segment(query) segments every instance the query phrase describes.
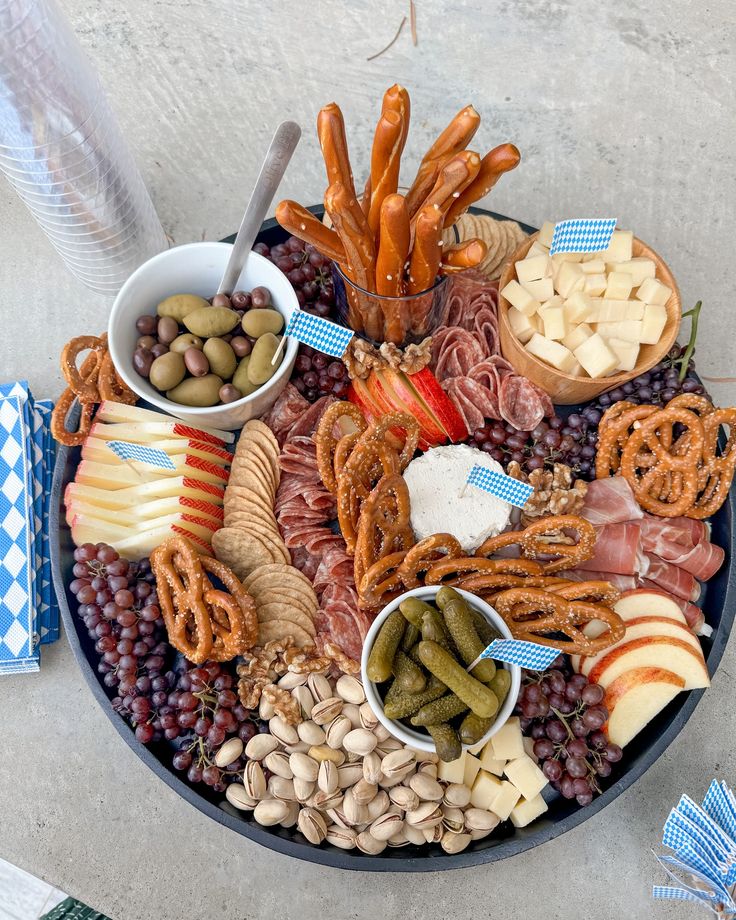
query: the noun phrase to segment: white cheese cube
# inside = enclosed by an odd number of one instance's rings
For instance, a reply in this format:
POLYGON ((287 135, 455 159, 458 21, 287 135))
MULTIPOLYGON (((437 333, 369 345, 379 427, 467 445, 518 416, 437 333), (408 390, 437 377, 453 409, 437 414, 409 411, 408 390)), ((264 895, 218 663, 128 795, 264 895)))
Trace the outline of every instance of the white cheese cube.
POLYGON ((625 315, 624 319, 631 320, 639 320, 643 319, 646 306, 643 302, 635 300, 630 300, 626 302, 625 315))
POLYGON ((550 276, 537 280, 524 282, 522 286, 538 301, 542 303, 554 296, 554 289, 553 280, 550 276))
POLYGON ((444 761, 439 761, 437 775, 439 779, 446 783, 463 784, 465 765, 465 757, 467 756, 464 751, 460 758, 450 762, 444 761))
POLYGON ((553 265, 553 272, 556 265, 559 268, 562 264, 570 262, 579 264, 581 260, 581 256, 579 253, 569 252, 555 253, 551 258, 553 265))
POLYGON ((579 256, 581 264, 593 261, 602 261, 602 257, 604 250, 594 251, 595 252, 584 253, 579 256))
POLYGON ((526 259, 540 255, 549 255, 549 247, 544 245, 537 239, 535 239, 527 253, 526 259))
POLYGON ((555 224, 553 222, 545 221, 542 226, 537 237, 537 242, 549 248, 551 246, 553 237, 555 224))
POLYGON ((623 272, 614 271, 609 274, 607 280, 607 287, 604 295, 605 299, 625 300, 629 298, 633 286, 631 276, 623 272))
POLYGON ((641 325, 640 343, 644 344, 656 344, 660 339, 667 321, 667 312, 664 306, 657 304, 646 304, 641 325))
POLYGON ((506 722, 490 740, 493 752, 495 758, 501 760, 513 760, 522 756, 524 752, 519 717, 511 717, 506 722))
POLYGON ((582 323, 570 329, 566 336, 562 340, 562 344, 570 350, 573 351, 588 338, 593 334, 593 329, 586 323, 582 323))
POLYGON ((482 771, 477 777, 472 787, 470 803, 474 807, 495 811, 492 806, 501 789, 502 781, 488 772, 482 771))
POLYGON ((585 375, 585 372, 581 364, 575 359, 570 369, 566 372, 573 376, 579 377, 585 375))
POLYGON ((625 262, 615 263, 608 263, 606 267, 608 271, 624 272, 632 276, 632 288, 636 288, 640 286, 646 278, 654 278, 656 273, 656 267, 654 261, 650 259, 641 257, 637 257, 625 262))
POLYGON ((523 314, 530 315, 536 312, 540 308, 540 303, 526 290, 517 281, 511 280, 500 293, 510 303, 523 314))
POLYGON ((512 783, 506 781, 502 781, 491 808, 489 810, 493 811, 501 820, 507 820, 521 796, 518 790, 512 783))
POLYGON ((623 320, 627 318, 627 310, 629 301, 625 300, 614 300, 603 298, 594 314, 594 321, 599 323, 604 322, 613 322, 623 320))
POLYGON ((541 304, 540 310, 552 306, 562 306, 564 303, 564 299, 557 294, 554 294, 553 296, 546 300, 541 304))
POLYGON ((499 777, 502 776, 506 761, 501 759, 496 758, 491 742, 489 740, 484 746, 479 759, 481 764, 482 769, 499 777))
POLYGON ((636 296, 640 300, 648 304, 665 305, 672 293, 671 289, 655 278, 648 278, 643 281, 638 290, 636 296))
POLYGON ((525 827, 549 809, 541 794, 530 800, 520 799, 513 809, 510 815, 511 820, 514 826, 518 828, 525 827))
POLYGON ((605 273, 598 273, 594 274, 590 274, 585 276, 583 292, 592 296, 598 296, 603 294, 607 286, 607 278, 605 273))
POLYGON ((539 333, 535 333, 526 345, 527 351, 537 357, 565 373, 569 373, 574 364, 575 359, 573 353, 559 342, 547 338, 539 333))
POLYGON ((568 325, 566 320, 563 306, 554 306, 540 309, 538 315, 542 320, 545 338, 557 340, 564 338, 568 331, 568 325))
POLYGON ((616 338, 610 338, 606 340, 609 347, 616 355, 618 360, 617 370, 622 371, 629 371, 633 370, 638 359, 639 347, 638 343, 629 342, 616 338))
POLYGON ((526 754, 534 763, 538 763, 538 758, 534 752, 535 739, 525 736, 524 735, 523 740, 524 749, 526 754))
POLYGON ((504 771, 506 776, 519 791, 524 798, 532 800, 547 784, 547 780, 542 771, 525 753, 524 756, 513 761, 507 763, 504 771))
POLYGON ((582 322, 588 319, 591 311, 591 306, 590 299, 586 294, 581 291, 575 291, 564 301, 565 309, 565 315, 569 323, 577 323, 582 322))
POLYGON ((607 339, 614 338, 618 338, 630 342, 638 343, 641 342, 642 328, 642 321, 622 320, 623 321, 605 322, 599 322, 596 331, 603 337, 607 339))
POLYGON ((591 378, 597 378, 605 376, 617 367, 618 360, 614 352, 609 349, 601 335, 596 332, 574 350, 574 355, 591 378))
POLYGON ((565 262, 560 267, 555 278, 555 289, 562 297, 567 299, 575 291, 583 289, 585 276, 583 274, 579 264, 572 262, 565 262))
POLYGON ((609 246, 605 249, 600 257, 607 263, 618 263, 628 261, 632 259, 633 231, 628 231, 614 230, 609 246))
POLYGON ((465 764, 463 778, 463 784, 471 788, 481 768, 480 760, 476 757, 466 752, 465 759, 465 764))
POLYGON ((522 313, 514 307, 510 307, 507 314, 512 331, 517 339, 523 344, 529 341, 533 334, 537 331, 536 326, 532 324, 531 320, 536 318, 538 314, 530 317, 522 313))
POLYGON ((585 275, 605 274, 606 270, 605 262, 601 259, 596 257, 589 261, 581 262, 581 269, 585 275))
POLYGON ((551 264, 547 255, 540 255, 529 258, 528 256, 524 259, 517 262, 515 266, 518 281, 523 285, 531 281, 535 281, 551 275, 551 264))

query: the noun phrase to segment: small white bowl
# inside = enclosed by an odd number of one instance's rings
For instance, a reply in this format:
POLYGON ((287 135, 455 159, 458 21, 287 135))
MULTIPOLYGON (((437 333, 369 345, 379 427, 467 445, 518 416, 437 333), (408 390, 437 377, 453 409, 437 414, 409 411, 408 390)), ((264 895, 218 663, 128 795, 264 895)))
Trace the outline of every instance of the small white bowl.
MULTIPOLYGON (((430 736, 425 733, 416 731, 386 717, 381 699, 376 686, 367 676, 367 662, 374 641, 384 621, 406 598, 415 597, 432 604, 441 586, 426 586, 407 591, 385 607, 372 623, 363 645, 361 664, 361 674, 367 701, 381 724, 396 738, 409 747, 422 751, 435 752, 436 748, 430 736)), ((518 665, 502 664, 511 673, 511 686, 494 722, 486 734, 474 746, 462 745, 464 750, 482 746, 499 730, 512 714, 520 690, 521 670, 518 665)), ((501 616, 489 604, 476 596, 461 589, 455 589, 506 638, 513 638, 501 616)))
MULTIPOLYGON (((262 416, 269 410, 288 381, 297 355, 298 341, 290 337, 287 341, 282 361, 272 378, 255 392, 232 403, 208 407, 189 407, 170 401, 134 370, 132 359, 139 334, 134 324, 139 315, 155 313, 157 304, 166 297, 179 293, 189 293, 211 298, 218 290, 233 244, 214 242, 202 242, 178 246, 158 254, 143 264, 128 278, 115 299, 109 321, 108 335, 110 352, 117 371, 128 386, 140 397, 159 409, 193 425, 204 425, 229 430, 240 429, 249 419, 262 416)), ((251 252, 246 266, 234 288, 249 291, 258 286, 265 286, 271 292, 273 306, 283 315, 287 323, 293 311, 298 309, 298 299, 288 279, 276 266, 258 253, 251 252)))

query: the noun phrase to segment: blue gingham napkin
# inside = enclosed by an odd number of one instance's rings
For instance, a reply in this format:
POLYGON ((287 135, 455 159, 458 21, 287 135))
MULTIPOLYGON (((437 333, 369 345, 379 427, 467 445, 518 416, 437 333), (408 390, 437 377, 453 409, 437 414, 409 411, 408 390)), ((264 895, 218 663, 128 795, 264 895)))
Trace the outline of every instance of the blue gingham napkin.
POLYGON ((617 222, 617 218, 600 218, 598 219, 571 219, 559 222, 555 225, 550 250, 550 255, 561 253, 581 253, 596 252, 604 250, 609 246, 617 222))
POLYGON ((35 402, 24 380, 0 386, 0 674, 35 671, 39 668, 39 646, 55 640, 59 634, 59 614, 51 582, 48 523, 51 485, 55 448, 50 432, 51 402, 45 401, 35 402))

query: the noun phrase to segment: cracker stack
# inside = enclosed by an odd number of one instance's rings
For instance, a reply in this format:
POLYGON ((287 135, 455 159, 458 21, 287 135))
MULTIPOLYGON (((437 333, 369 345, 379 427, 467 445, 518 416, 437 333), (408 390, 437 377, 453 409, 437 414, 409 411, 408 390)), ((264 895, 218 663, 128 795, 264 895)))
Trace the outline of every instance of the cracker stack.
POLYGON ((314 620, 318 606, 317 598, 311 583, 299 570, 290 565, 275 563, 261 566, 245 579, 244 586, 255 602, 259 622, 258 645, 263 646, 269 641, 282 639, 288 635, 292 635, 297 646, 313 645, 316 634, 314 620))
POLYGON ((515 221, 500 221, 488 216, 466 213, 459 218, 453 226, 444 232, 443 237, 445 244, 453 244, 457 241, 456 230, 461 242, 474 238, 482 239, 489 249, 485 259, 478 267, 490 280, 496 280, 500 277, 504 265, 527 235, 515 221))

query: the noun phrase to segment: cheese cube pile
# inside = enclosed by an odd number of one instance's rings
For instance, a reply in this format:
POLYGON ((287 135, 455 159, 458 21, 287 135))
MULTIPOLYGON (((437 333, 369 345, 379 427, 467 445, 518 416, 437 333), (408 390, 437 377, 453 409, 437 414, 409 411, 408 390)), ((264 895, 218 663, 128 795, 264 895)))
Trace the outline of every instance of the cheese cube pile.
POLYGON ((508 319, 513 333, 531 354, 565 373, 596 378, 634 370, 642 344, 655 344, 660 340, 667 321, 666 305, 673 291, 657 279, 654 260, 632 256, 633 235, 631 231, 614 231, 608 248, 598 253, 562 253, 548 256, 555 224, 546 222, 523 260, 516 263, 517 280, 510 281, 501 292, 509 303, 508 319))
POLYGON ((547 805, 541 794, 548 781, 537 765, 529 739, 522 737, 519 719, 515 717, 509 719, 493 737, 481 748, 463 752, 460 758, 451 762, 441 762, 438 766, 438 779, 448 783, 464 784, 471 789, 471 806, 494 813, 500 820, 511 820, 516 827, 524 827, 547 810, 547 805))

